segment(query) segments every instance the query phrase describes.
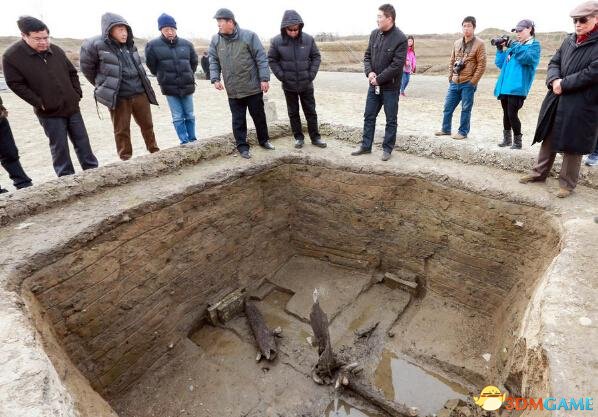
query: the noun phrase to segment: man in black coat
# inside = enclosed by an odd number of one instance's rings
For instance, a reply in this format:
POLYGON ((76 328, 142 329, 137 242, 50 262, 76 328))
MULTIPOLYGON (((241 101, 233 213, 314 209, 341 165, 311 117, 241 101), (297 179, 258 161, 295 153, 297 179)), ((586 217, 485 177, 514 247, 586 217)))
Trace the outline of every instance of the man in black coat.
POLYGON ((75 173, 69 152, 67 136, 72 142, 80 164, 84 170, 98 167, 98 162, 92 151, 83 119, 80 112, 79 101, 83 96, 76 69, 66 56, 63 50, 55 45, 50 45, 49 32, 48 28, 41 20, 28 16, 22 16, 17 23, 23 38, 7 48, 2 60, 5 79, 9 88, 32 106, 49 140, 54 169, 58 177, 75 173))
POLYGON ((367 49, 364 56, 364 70, 369 82, 369 86, 364 116, 364 125, 362 143, 351 155, 371 154, 377 115, 383 106, 386 117, 386 126, 383 147, 382 161, 387 161, 390 157, 396 141, 397 121, 399 94, 404 65, 408 46, 407 36, 395 26, 396 12, 393 6, 389 4, 385 4, 379 7, 377 17, 378 28, 371 33, 367 49))
POLYGON ((86 40, 81 47, 80 54, 80 63, 81 71, 90 83, 95 86, 94 95, 97 101, 108 107, 111 116, 118 155, 121 160, 129 160, 133 154, 130 132, 131 115, 139 126, 147 149, 151 153, 159 151, 154 131, 150 104, 159 105, 150 82, 144 69, 137 48, 134 43, 134 37, 131 27, 123 17, 114 13, 105 13, 101 18, 101 35, 86 40))
POLYGON ((200 64, 206 80, 210 80, 209 61, 208 51, 204 51, 202 56, 200 60, 200 64))
POLYGON ((308 131, 312 144, 323 148, 327 146, 321 138, 319 133, 313 85, 313 81, 317 74, 322 59, 313 37, 303 32, 304 23, 300 15, 294 10, 285 10, 281 24, 281 34, 272 39, 268 55, 269 64, 275 76, 282 82, 282 86, 286 99, 288 114, 295 139, 295 148, 301 148, 304 143, 299 107, 300 101, 308 126, 308 131))
POLYGON ((598 138, 598 1, 594 0, 580 4, 570 12, 576 30, 566 38, 549 63, 546 83, 549 90, 542 104, 533 143, 542 142, 537 161, 530 174, 521 178, 520 183, 544 182, 549 174, 557 152, 563 153, 563 160, 559 178, 560 189, 555 196, 562 198, 569 196, 577 184, 583 154, 588 154, 594 151, 598 138))
POLYGON ((171 113, 174 127, 181 144, 192 142, 196 140, 195 123, 193 104, 193 94, 195 90, 195 74, 198 64, 198 57, 193 45, 190 41, 178 37, 176 22, 173 17, 163 13, 158 19, 158 28, 161 33, 160 37, 148 42, 145 49, 146 63, 150 72, 156 76, 162 92, 166 97, 171 113))
MULTIPOLYGON (((8 116, 8 112, 4 106, 1 97, 0 100, 0 163, 7 172, 14 185, 18 189, 28 187, 32 185, 32 180, 27 176, 20 163, 19 159, 18 150, 7 118, 8 116)), ((0 193, 8 192, 9 191, 0 187, 0 193)))

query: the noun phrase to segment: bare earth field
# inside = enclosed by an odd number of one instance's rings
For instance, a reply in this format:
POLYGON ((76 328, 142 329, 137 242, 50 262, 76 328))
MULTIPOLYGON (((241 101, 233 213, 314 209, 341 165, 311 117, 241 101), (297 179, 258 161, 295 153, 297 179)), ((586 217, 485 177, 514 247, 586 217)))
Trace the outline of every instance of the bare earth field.
MULTIPOLYGON (((315 82, 317 108, 321 122, 339 123, 351 126, 362 126, 367 84, 364 74, 358 73, 344 73, 320 72, 315 82)), ((443 103, 448 83, 445 76, 414 75, 407 90, 407 96, 400 99, 398 135, 422 136, 431 136, 441 125, 443 103)), ((30 106, 6 89, 1 95, 9 112, 9 118, 25 170, 36 184, 55 178, 47 139, 30 106)), ((502 133, 502 111, 499 103, 493 96, 495 77, 483 77, 478 87, 472 117, 472 128, 467 141, 483 147, 495 148, 502 133)), ((215 135, 231 131, 231 117, 225 92, 217 92, 208 81, 198 80, 194 98, 196 112, 198 137, 200 141, 215 135)), ((84 95, 81 106, 93 149, 101 165, 119 161, 116 153, 110 118, 107 109, 100 104, 97 110, 92 87, 84 81, 84 95)), ((522 119, 524 138, 524 152, 534 154, 538 150, 530 148, 538 112, 545 91, 543 77, 539 75, 520 114, 522 119)), ((154 125, 159 146, 163 149, 178 146, 178 140, 172 126, 170 114, 165 98, 158 93, 160 107, 153 106, 154 125)), ((274 80, 267 96, 270 101, 275 102, 279 119, 286 119, 286 105, 279 81, 274 80)), ((138 127, 132 122, 134 156, 146 153, 138 127)), ((0 185, 13 191, 12 185, 5 171, 0 169, 0 185)), ((382 111, 378 120, 377 135, 383 134, 384 116, 382 111)), ((458 127, 459 107, 454 116, 453 131, 458 127)), ((77 170, 79 169, 73 150, 72 155, 77 170)), ((453 141, 445 136, 441 141, 453 141)), ((160 87, 153 85, 157 92, 160 87)))

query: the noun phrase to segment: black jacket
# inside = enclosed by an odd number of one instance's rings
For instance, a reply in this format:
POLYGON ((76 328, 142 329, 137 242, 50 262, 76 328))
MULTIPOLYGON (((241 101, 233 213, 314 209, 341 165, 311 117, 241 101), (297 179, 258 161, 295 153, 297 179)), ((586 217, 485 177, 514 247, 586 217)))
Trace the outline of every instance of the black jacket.
POLYGON ((564 152, 576 154, 587 154, 594 151, 598 138, 598 31, 586 41, 580 45, 576 45, 576 34, 571 34, 566 38, 549 63, 546 82, 549 90, 542 104, 534 139, 534 143, 550 138, 553 151, 558 152, 564 152), (551 82, 561 77, 562 95, 555 95, 552 91, 551 82))
POLYGON ((198 57, 192 43, 187 40, 178 37, 171 41, 162 36, 152 40, 146 45, 145 50, 146 64, 151 73, 157 76, 157 79, 163 94, 169 96, 188 96, 195 92, 195 74, 198 64, 198 57))
POLYGON ((43 117, 68 117, 79 112, 79 102, 82 96, 82 91, 76 69, 66 56, 63 50, 55 45, 51 45, 46 55, 40 55, 21 39, 7 49, 2 60, 5 80, 8 86, 15 94, 34 107, 35 113, 43 117))
POLYGON ((158 105, 154 91, 142 65, 141 59, 134 44, 132 30, 124 18, 116 14, 107 13, 102 16, 101 22, 102 34, 87 40, 83 43, 80 53, 80 68, 87 80, 95 86, 94 94, 97 100, 111 109, 116 108, 122 77, 122 64, 119 58, 119 45, 108 36, 111 28, 117 25, 126 25, 128 32, 126 46, 131 55, 150 103, 158 105))
POLYGON ((403 32, 395 26, 383 33, 378 29, 372 31, 366 51, 364 55, 364 70, 366 77, 372 72, 376 73, 378 83, 383 90, 400 90, 401 80, 408 47, 407 38, 403 32))
POLYGON ((284 14, 281 24, 281 34, 272 39, 268 55, 269 64, 271 69, 274 74, 282 83, 283 89, 299 92, 308 90, 313 88, 313 81, 317 74, 321 61, 320 53, 312 36, 302 32, 303 22, 299 14, 293 10, 287 10, 284 14), (292 25, 299 25, 300 30, 297 38, 292 38, 287 35, 285 28, 292 25))

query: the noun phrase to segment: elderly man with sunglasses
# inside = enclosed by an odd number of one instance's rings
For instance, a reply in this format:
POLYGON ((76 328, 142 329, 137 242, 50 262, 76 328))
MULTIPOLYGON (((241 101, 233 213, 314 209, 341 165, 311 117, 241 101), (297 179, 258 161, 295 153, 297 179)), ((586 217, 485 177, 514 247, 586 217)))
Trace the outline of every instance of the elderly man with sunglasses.
POLYGON ((577 185, 582 157, 594 151, 598 138, 598 1, 594 0, 582 3, 570 12, 576 32, 566 38, 549 63, 546 83, 549 90, 542 104, 533 143, 542 142, 537 161, 530 174, 519 179, 521 183, 544 182, 549 174, 557 152, 563 153, 563 161, 559 177, 560 188, 556 195, 561 198, 569 196, 577 185))
POLYGON ((288 114, 295 141, 295 148, 302 148, 304 140, 299 110, 300 101, 307 123, 309 136, 312 144, 322 148, 326 147, 326 143, 322 140, 319 133, 313 83, 318 71, 321 60, 320 53, 312 36, 303 32, 304 23, 300 15, 294 10, 285 10, 281 24, 281 33, 272 39, 268 55, 270 67, 275 76, 281 81, 287 105, 288 114))

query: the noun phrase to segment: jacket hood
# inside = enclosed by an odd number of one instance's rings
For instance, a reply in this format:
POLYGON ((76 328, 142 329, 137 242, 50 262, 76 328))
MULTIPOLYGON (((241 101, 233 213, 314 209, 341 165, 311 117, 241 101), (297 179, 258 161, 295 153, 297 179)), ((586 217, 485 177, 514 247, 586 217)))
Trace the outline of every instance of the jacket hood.
POLYGON ((102 36, 105 40, 109 39, 109 33, 112 28, 117 25, 123 25, 127 27, 128 35, 127 44, 133 44, 133 35, 132 30, 130 26, 126 20, 121 16, 117 14, 108 12, 102 15, 101 20, 101 24, 102 36))
POLYGON ((294 10, 286 10, 283 15, 280 28, 281 28, 281 34, 283 37, 287 36, 285 29, 286 27, 294 25, 299 25, 299 34, 300 36, 304 25, 304 23, 299 13, 294 10))

